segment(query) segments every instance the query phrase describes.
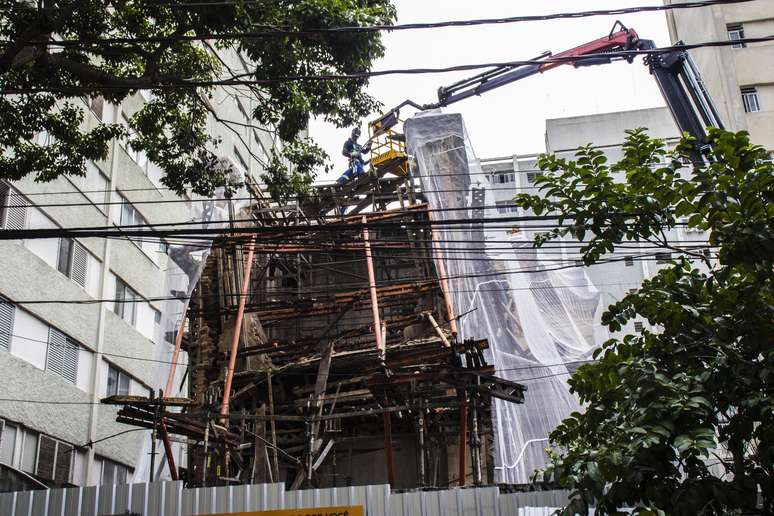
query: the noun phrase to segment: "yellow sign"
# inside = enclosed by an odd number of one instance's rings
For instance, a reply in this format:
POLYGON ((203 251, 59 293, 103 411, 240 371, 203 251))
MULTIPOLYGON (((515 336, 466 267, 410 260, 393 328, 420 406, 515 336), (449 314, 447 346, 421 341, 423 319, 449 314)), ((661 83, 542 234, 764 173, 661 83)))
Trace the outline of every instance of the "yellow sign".
POLYGON ((280 510, 256 511, 249 512, 213 514, 207 516, 364 516, 363 506, 341 506, 337 507, 313 508, 284 509, 280 510))

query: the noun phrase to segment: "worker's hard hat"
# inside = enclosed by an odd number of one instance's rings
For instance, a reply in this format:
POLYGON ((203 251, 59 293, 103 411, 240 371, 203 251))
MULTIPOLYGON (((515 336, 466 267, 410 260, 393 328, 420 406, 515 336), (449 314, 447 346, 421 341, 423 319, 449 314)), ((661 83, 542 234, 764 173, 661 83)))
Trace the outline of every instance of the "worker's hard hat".
POLYGON ((361 135, 361 131, 360 128, 357 127, 353 129, 351 134, 352 134, 353 137, 358 137, 361 135))

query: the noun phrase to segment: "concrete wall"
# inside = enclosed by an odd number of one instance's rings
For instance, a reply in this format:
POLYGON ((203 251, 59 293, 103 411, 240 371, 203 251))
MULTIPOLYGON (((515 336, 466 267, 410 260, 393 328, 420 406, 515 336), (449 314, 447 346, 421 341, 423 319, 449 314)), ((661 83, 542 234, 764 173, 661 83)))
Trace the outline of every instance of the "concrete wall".
MULTIPOLYGON (((722 47, 695 49, 690 52, 697 64, 709 92, 718 108, 721 118, 730 130, 749 130, 753 142, 774 151, 774 94, 771 90, 774 86, 774 42, 750 44, 747 48, 722 47), (757 113, 745 113, 739 88, 753 85, 758 88, 762 111, 757 113)), ((774 31, 774 3, 769 0, 758 0, 753 2, 666 12, 672 40, 688 43, 728 40, 727 25, 742 23, 746 37, 770 36, 774 31)), ((666 0, 666 3, 681 3, 675 0, 666 0)))
POLYGON ((546 120, 546 140, 547 152, 558 153, 574 150, 581 145, 592 144, 598 147, 619 146, 626 136, 625 131, 638 128, 647 128, 650 136, 660 138, 673 138, 679 135, 679 131, 667 107, 646 109, 546 120))
MULTIPOLYGON (((88 403, 83 405, 11 404, 0 402, 0 417, 72 444, 81 444, 131 428, 114 422, 117 409, 97 404, 105 392, 108 363, 132 377, 132 393, 146 394, 149 388, 159 388, 167 366, 156 361, 170 354, 170 345, 161 340, 151 308, 161 312, 163 303, 137 304, 138 322, 132 325, 113 314, 113 303, 75 304, 33 304, 23 307, 35 323, 26 326, 42 341, 21 349, 14 340, 11 353, 0 352, 4 397, 38 400, 72 399, 88 403), (63 331, 84 346, 76 386, 45 370, 48 327, 63 331)), ((86 290, 56 270, 59 239, 24 242, 0 242, 0 295, 13 300, 51 299, 90 300, 112 299, 115 295, 115 277, 121 278, 144 299, 169 296, 164 288, 168 259, 156 246, 132 240, 79 239, 92 256, 89 269, 89 286, 86 290)), ((107 159, 94 164, 108 181, 98 188, 109 190, 103 194, 83 192, 95 188, 82 176, 62 177, 47 183, 37 183, 34 177, 26 177, 12 185, 33 204, 85 204, 81 206, 42 206, 35 213, 35 227, 66 228, 111 226, 120 224, 120 204, 98 207, 94 202, 120 202, 117 192, 127 199, 150 225, 190 221, 191 199, 179 197, 161 185, 158 167, 141 167, 124 147, 115 141, 110 144, 107 159)), ((239 136, 211 116, 209 127, 211 135, 223 141, 215 151, 239 165, 236 152, 246 161, 246 172, 258 177, 268 158, 267 150, 275 144, 265 129, 237 128, 239 136)), ((137 465, 140 441, 146 437, 139 430, 95 445, 95 453, 131 468, 137 465)), ((255 106, 243 98, 244 115, 231 91, 215 90, 212 105, 221 119, 251 125, 250 114, 255 106)), ((146 100, 137 93, 120 106, 104 105, 102 120, 106 123, 122 122, 122 113, 132 116, 146 100)), ((76 456, 74 479, 99 483, 99 465, 93 451, 86 457, 76 456)), ((222 57, 235 73, 245 72, 245 66, 236 53, 228 51, 222 57)), ((83 128, 90 129, 101 123, 85 104, 83 128)), ((92 167, 93 177, 102 180, 92 167)), ((179 377, 185 368, 178 368, 179 377)))

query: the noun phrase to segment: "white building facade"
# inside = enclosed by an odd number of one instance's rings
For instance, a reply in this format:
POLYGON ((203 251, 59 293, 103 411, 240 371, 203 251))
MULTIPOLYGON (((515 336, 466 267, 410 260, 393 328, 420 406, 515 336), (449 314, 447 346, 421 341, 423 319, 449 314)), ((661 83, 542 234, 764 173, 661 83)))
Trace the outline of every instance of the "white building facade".
MULTIPOLYGON (((701 71, 705 83, 727 128, 734 131, 745 130, 749 132, 754 143, 764 146, 768 151, 774 151, 774 61, 774 41, 747 44, 741 43, 732 46, 699 48, 689 51, 701 71)), ((675 42, 695 43, 763 37, 774 35, 774 2, 767 0, 758 0, 750 2, 668 11, 667 16, 671 39, 675 42)), ((666 4, 684 3, 684 0, 665 0, 666 4)))
MULTIPOLYGON (((150 472, 135 470, 148 462, 141 451, 149 432, 115 422, 117 408, 99 404, 100 399, 113 393, 146 396, 164 387, 174 335, 163 327, 164 298, 170 297, 168 242, 157 239, 76 239, 52 238, 0 242, 0 386, 0 463, 33 476, 50 485, 88 485, 129 482, 134 478, 147 478, 150 472)), ((160 183, 163 172, 140 152, 133 151, 124 141, 112 141, 107 160, 87 164, 86 177, 62 177, 47 183, 36 183, 31 177, 10 184, 0 183, 0 229, 107 227, 188 222, 196 200, 178 197, 160 183)), ((220 119, 234 122, 232 129, 210 117, 209 132, 222 140, 216 151, 257 181, 275 143, 269 131, 252 126, 249 94, 217 89, 209 101, 220 119)), ((86 127, 91 128, 100 122, 125 123, 150 97, 138 93, 118 106, 96 99, 84 101, 86 127)), ((235 53, 220 55, 237 74, 246 70, 246 63, 235 53)), ((178 367, 176 389, 180 387, 185 367, 178 367)), ((163 449, 156 459, 156 465, 163 464, 163 449)), ((37 141, 45 144, 49 136, 40 134, 37 141)))

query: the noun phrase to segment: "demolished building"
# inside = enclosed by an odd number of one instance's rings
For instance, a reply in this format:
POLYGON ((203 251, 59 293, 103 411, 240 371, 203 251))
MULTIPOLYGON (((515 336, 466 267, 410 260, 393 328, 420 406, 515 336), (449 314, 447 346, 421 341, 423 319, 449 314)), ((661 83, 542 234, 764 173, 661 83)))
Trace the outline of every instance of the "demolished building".
MULTIPOLYGON (((186 395, 173 397, 176 356, 163 397, 114 396, 103 401, 121 406, 118 422, 152 429, 164 445, 165 463, 173 479, 183 477, 191 487, 284 481, 291 489, 387 483, 397 488, 434 487, 495 483, 495 438, 492 413, 494 400, 508 404, 524 403, 524 385, 497 376, 486 336, 458 329, 473 312, 465 311, 448 285, 455 281, 453 262, 479 258, 459 256, 451 243, 466 239, 480 239, 481 223, 455 223, 480 217, 457 201, 446 224, 438 217, 447 214, 447 204, 427 201, 445 199, 431 192, 429 177, 441 169, 468 177, 468 160, 460 130, 420 144, 432 149, 435 164, 410 160, 399 134, 373 127, 373 171, 340 188, 322 188, 314 199, 289 208, 263 199, 256 185, 248 185, 256 200, 243 205, 199 263, 199 278, 177 331, 177 346, 188 354, 186 395), (171 443, 183 442, 187 448, 187 464, 178 471, 171 443)), ((409 147, 416 144, 408 123, 409 147)), ((452 118, 462 127, 459 115, 438 115, 452 118)))

